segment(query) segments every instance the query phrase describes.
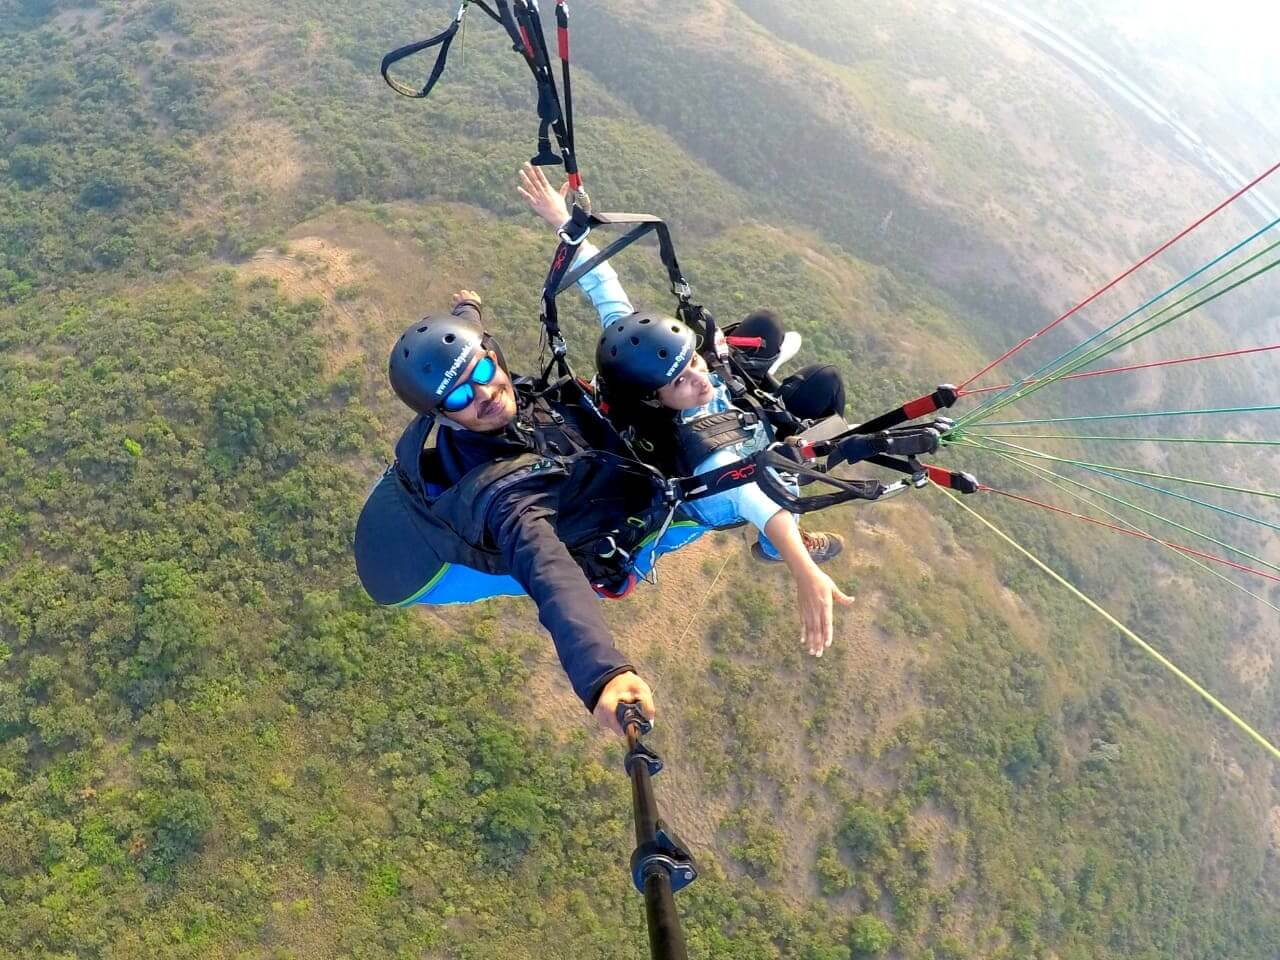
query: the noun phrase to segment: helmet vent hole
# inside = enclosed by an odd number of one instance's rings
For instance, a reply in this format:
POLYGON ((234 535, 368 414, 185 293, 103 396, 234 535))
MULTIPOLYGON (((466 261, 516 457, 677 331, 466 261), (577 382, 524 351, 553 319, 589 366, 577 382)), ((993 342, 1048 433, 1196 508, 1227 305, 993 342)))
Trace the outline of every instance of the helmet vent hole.
POLYGON ((611 348, 610 355, 614 357, 616 357, 618 351, 616 346, 615 346, 611 348))
POLYGON ((679 333, 680 331, 678 326, 673 324, 671 327, 672 332, 675 333, 679 333))
POLYGON ((418 333, 423 333, 427 331, 430 326, 425 324, 416 328, 418 333))
POLYGON ((408 358, 410 354, 409 350, 406 348, 403 349, 403 354, 404 358, 408 358))
POLYGON ((659 357, 662 359, 666 359, 668 355, 668 351, 664 349, 660 349, 658 352, 659 357))
POLYGON ((651 322, 651 317, 645 317, 638 321, 642 324, 647 324, 651 322))
POLYGON ((618 333, 622 333, 625 328, 622 324, 619 324, 616 328, 616 329, 618 333))
POLYGON ((444 341, 447 345, 453 343, 456 339, 456 334, 451 333, 444 336, 444 341))
POLYGON ((640 343, 639 337, 633 336, 629 339, 633 346, 638 346, 640 343))

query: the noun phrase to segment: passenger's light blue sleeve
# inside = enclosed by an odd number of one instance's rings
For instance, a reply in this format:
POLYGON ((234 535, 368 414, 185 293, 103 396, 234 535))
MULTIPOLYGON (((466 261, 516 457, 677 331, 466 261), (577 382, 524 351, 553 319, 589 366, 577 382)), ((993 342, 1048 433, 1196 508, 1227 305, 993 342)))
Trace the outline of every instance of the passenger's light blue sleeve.
MULTIPOLYGON (((605 261, 580 278, 577 285, 588 298, 598 313, 603 328, 615 321, 632 313, 634 309, 613 268, 605 261)), ((583 241, 573 263, 574 267, 596 255, 598 251, 591 243, 583 241)))
POLYGON ((766 524, 778 513, 784 509, 767 495, 757 483, 749 483, 732 492, 736 495, 737 508, 742 517, 764 534, 766 524))

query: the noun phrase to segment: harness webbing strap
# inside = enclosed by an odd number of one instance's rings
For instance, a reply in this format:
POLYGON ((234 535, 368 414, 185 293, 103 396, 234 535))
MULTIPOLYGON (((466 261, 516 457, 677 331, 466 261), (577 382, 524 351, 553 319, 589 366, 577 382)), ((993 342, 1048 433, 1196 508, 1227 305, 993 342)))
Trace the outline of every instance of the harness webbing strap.
POLYGON ((550 58, 536 0, 495 0, 496 11, 483 0, 462 0, 452 23, 442 32, 426 40, 400 47, 383 57, 380 73, 391 88, 402 95, 418 99, 427 98, 440 78, 446 65, 449 48, 470 4, 474 3, 507 32, 515 52, 519 53, 532 73, 538 91, 537 110, 539 121, 538 150, 532 161, 535 165, 563 164, 572 188, 586 201, 575 156, 571 100, 567 2, 558 0, 556 13, 559 55, 562 65, 565 100, 563 109, 552 70, 550 58), (437 45, 440 49, 426 84, 418 90, 390 76, 390 68, 399 61, 437 45), (550 144, 553 132, 561 152, 557 155, 550 144))
POLYGON ((657 236, 660 257, 667 271, 674 292, 688 291, 688 286, 680 271, 669 229, 664 221, 657 217, 645 214, 623 213, 589 213, 575 203, 571 220, 561 232, 562 241, 557 248, 543 286, 541 320, 551 344, 553 358, 543 375, 544 382, 553 366, 563 375, 569 370, 564 359, 566 352, 558 321, 557 296, 592 270, 638 240, 653 232, 657 236), (629 229, 583 263, 573 266, 576 249, 594 227, 632 225, 629 229))
POLYGON ((589 227, 632 225, 631 229, 612 241, 596 254, 569 272, 561 274, 555 287, 544 286, 544 298, 548 292, 555 296, 577 283, 579 279, 635 242, 653 232, 658 240, 660 258, 675 292, 679 295, 681 290, 687 290, 687 284, 681 271, 667 224, 660 218, 647 214, 625 213, 591 213, 584 215, 589 227))

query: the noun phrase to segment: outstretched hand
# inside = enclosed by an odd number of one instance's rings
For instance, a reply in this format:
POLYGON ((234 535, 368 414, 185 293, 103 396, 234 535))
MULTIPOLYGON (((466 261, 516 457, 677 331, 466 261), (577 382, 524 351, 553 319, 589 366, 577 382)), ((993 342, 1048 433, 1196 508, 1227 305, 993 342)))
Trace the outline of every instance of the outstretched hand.
POLYGON ((482 303, 480 295, 473 291, 466 289, 462 289, 453 294, 451 300, 452 306, 456 307, 461 303, 465 301, 471 301, 478 305, 482 303))
POLYGON ((802 627, 801 642, 807 649, 808 653, 816 657, 821 657, 825 649, 832 644, 834 629, 833 603, 849 606, 854 604, 854 598, 844 594, 826 574, 815 567, 810 575, 797 581, 798 609, 802 627))
POLYGON ((533 211, 554 229, 559 230, 570 218, 566 200, 570 185, 567 180, 558 190, 552 186, 541 168, 526 162, 518 173, 519 181, 517 191, 533 211))
POLYGON ((645 681, 633 672, 626 672, 612 678, 606 685, 600 695, 593 713, 600 726, 620 736, 624 734, 617 718, 617 707, 620 702, 638 702, 646 718, 652 722, 656 713, 651 689, 645 681))

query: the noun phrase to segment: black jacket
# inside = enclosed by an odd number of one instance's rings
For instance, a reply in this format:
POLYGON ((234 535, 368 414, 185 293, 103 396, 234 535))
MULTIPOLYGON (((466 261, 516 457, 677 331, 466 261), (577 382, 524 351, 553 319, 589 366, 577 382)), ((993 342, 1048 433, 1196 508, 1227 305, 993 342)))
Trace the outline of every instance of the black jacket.
MULTIPOLYGON (((400 536, 395 531, 432 512, 439 521, 423 535, 443 560, 491 572, 511 574, 537 604, 540 621, 550 633, 572 688, 590 711, 610 678, 633 668, 614 646, 590 578, 601 573, 597 547, 602 537, 618 530, 637 541, 654 521, 656 485, 642 472, 591 452, 624 453, 615 435, 576 398, 576 387, 568 386, 560 399, 534 398, 528 385, 517 383, 518 412, 515 422, 495 435, 439 426, 432 446, 428 441, 433 421, 423 416, 412 422, 396 446, 396 498, 406 501, 403 523, 383 524, 381 536, 400 536)), ((366 566, 397 551, 366 550, 366 566)))

